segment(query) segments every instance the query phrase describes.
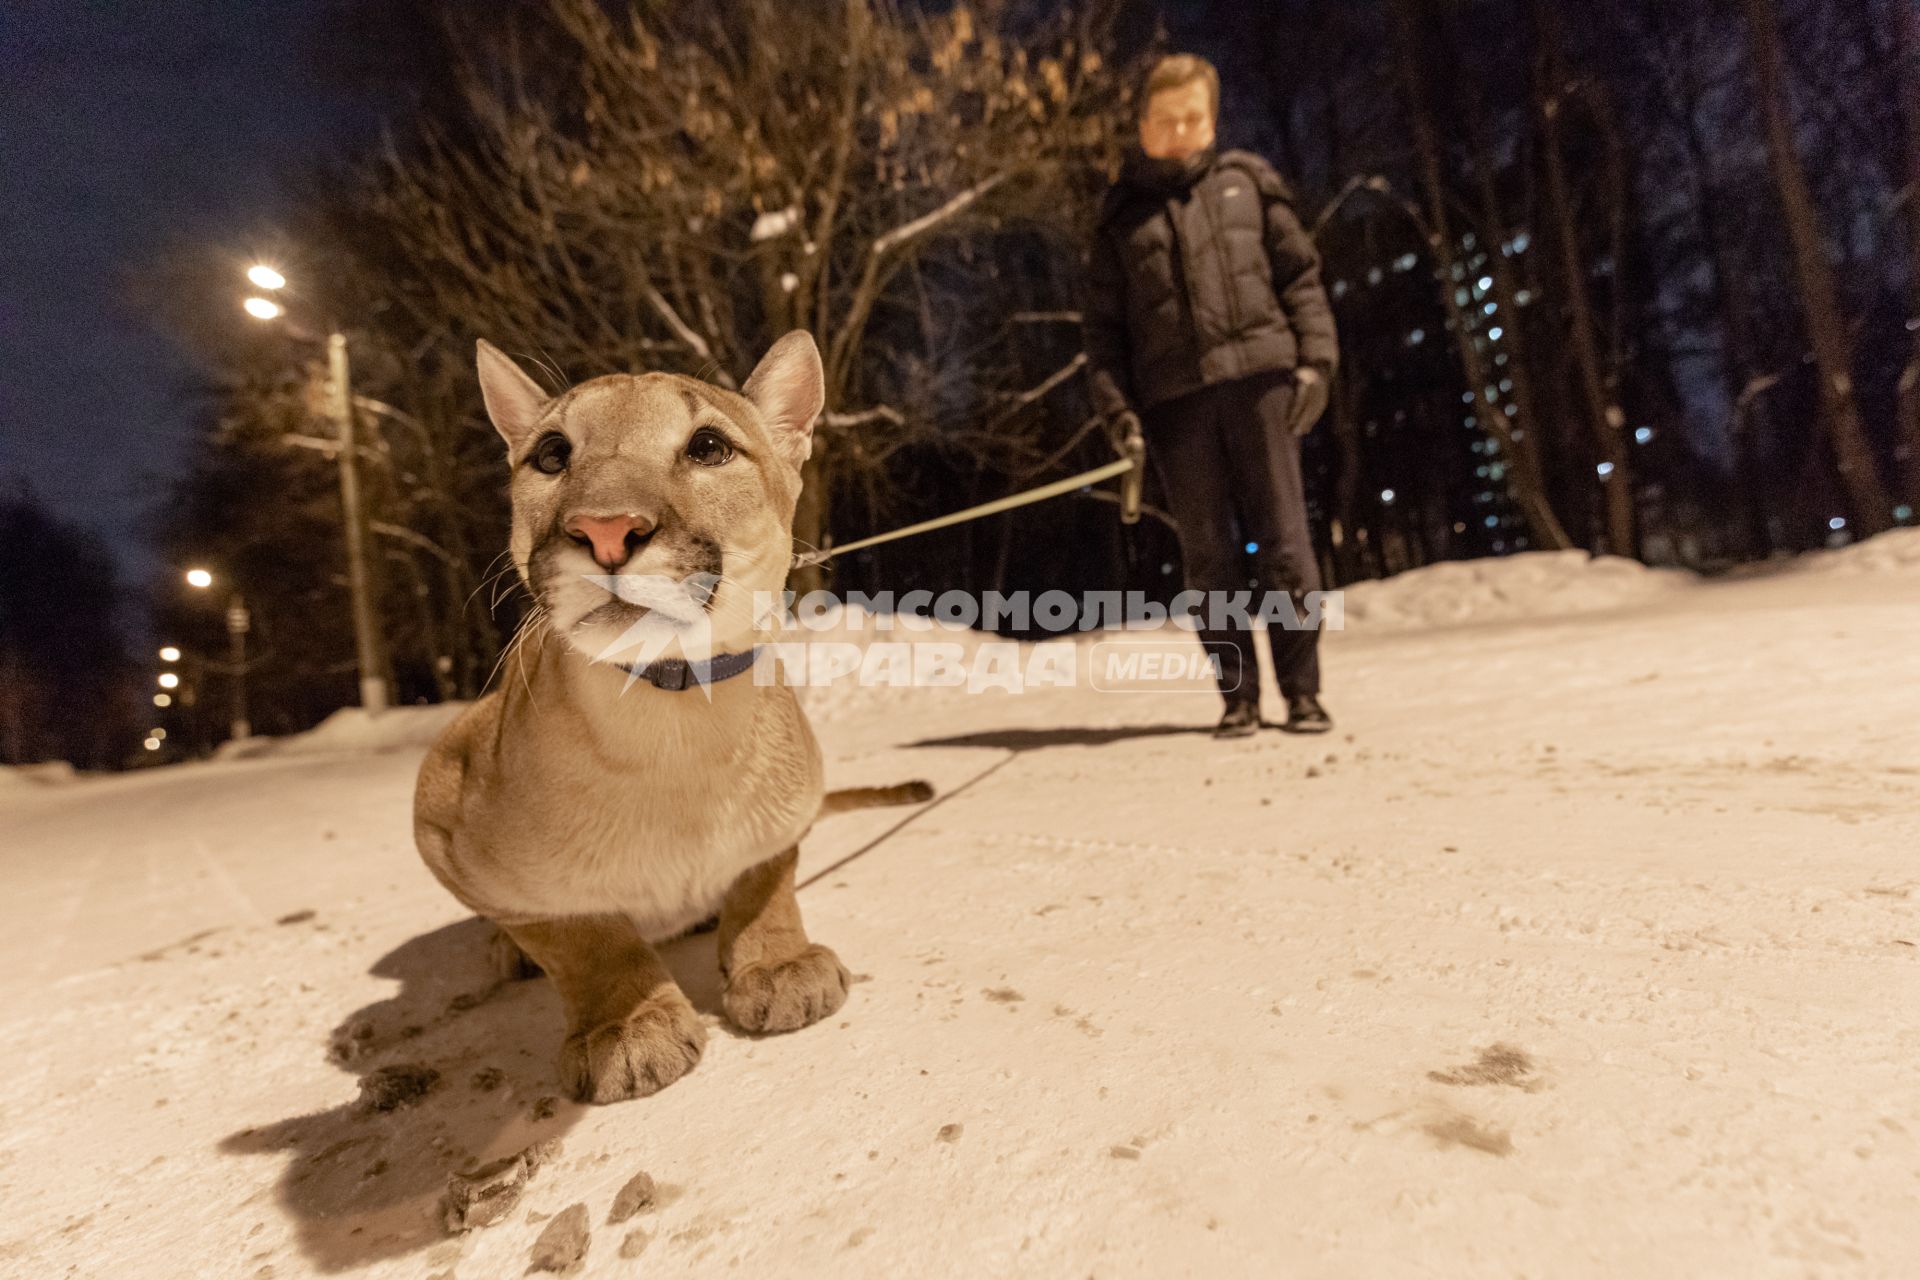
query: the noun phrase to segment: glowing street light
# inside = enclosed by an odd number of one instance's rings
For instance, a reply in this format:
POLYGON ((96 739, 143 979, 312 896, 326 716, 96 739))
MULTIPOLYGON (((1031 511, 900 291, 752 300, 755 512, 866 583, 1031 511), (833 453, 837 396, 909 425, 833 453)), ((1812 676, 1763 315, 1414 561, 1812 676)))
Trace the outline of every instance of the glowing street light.
POLYGON ((159 650, 159 657, 166 662, 177 662, 181 656, 181 650, 174 646, 165 646, 159 650))
POLYGON ((163 709, 171 706, 173 700, 171 695, 163 692, 153 695, 153 703, 155 706, 163 709))
POLYGON ((145 739, 144 744, 146 750, 151 751, 157 751, 161 749, 162 744, 160 739, 150 736, 145 739))
MULTIPOLYGON (((336 328, 324 337, 328 355, 327 412, 334 425, 341 490, 350 597, 354 626, 362 707, 370 711, 384 710, 392 700, 383 641, 374 609, 374 568, 367 553, 371 537, 360 491, 353 396, 351 390, 346 336, 336 328)), ((259 288, 273 292, 287 286, 285 275, 267 264, 255 264, 246 273, 248 281, 259 288)), ((257 295, 246 298, 242 306, 249 314, 263 321, 274 321, 288 314, 285 306, 257 295)), ((309 342, 319 338, 290 319, 286 327, 292 336, 309 342)), ((244 614, 229 613, 242 619, 237 627, 230 622, 230 630, 237 638, 245 629, 244 614)), ((236 703, 235 729, 245 724, 236 703)))
MULTIPOLYGON (((251 626, 251 617, 238 591, 231 593, 225 616, 230 645, 229 673, 232 702, 231 719, 231 736, 236 740, 244 740, 252 735, 246 707, 245 676, 247 665, 245 637, 251 626)), ((203 568, 191 568, 185 574, 186 583, 197 589, 206 589, 214 584, 214 574, 203 568)), ((171 689, 178 684, 178 676, 164 672, 159 678, 162 687, 171 689)), ((160 652, 164 660, 173 661, 180 657, 180 651, 171 645, 160 652)))
POLYGON ((159 674, 157 681, 161 688, 169 690, 179 687, 180 679, 176 673, 170 672, 164 672, 159 674))

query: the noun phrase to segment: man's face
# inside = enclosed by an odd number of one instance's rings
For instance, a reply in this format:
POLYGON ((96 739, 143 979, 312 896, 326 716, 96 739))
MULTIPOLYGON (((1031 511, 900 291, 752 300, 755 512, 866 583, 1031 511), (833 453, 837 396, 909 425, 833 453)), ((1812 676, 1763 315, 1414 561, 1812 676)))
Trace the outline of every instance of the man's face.
POLYGON ((1163 90, 1152 95, 1140 123, 1140 142, 1143 150, 1150 158, 1181 161, 1214 144, 1215 120, 1207 83, 1197 80, 1183 86, 1163 90))

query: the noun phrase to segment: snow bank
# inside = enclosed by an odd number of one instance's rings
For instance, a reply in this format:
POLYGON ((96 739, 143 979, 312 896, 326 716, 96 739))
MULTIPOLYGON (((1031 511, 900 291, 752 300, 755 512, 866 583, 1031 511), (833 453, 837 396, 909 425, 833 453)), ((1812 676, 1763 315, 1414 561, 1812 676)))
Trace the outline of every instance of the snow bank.
MULTIPOLYGON (((1396 632, 1446 626, 1588 614, 1649 602, 1699 581, 1684 570, 1651 568, 1629 559, 1568 550, 1435 564, 1387 579, 1358 583, 1344 590, 1345 628, 1363 633, 1396 632)), ((963 660, 970 662, 983 643, 1010 643, 991 634, 919 619, 911 626, 851 605, 823 614, 824 626, 808 626, 785 638, 808 641, 850 643, 864 649, 878 641, 958 644, 963 660)), ((926 700, 970 696, 965 687, 904 688, 859 686, 850 676, 825 687, 801 689, 802 702, 813 719, 827 721, 853 714, 868 714, 892 704, 922 714, 929 706, 926 700)), ((1122 636, 1162 640, 1171 645, 1196 644, 1191 631, 1167 623, 1160 627, 1122 632, 1111 630, 1067 633, 1058 638, 1086 646, 1122 636)), ((1024 644, 1018 648, 1024 665, 1031 647, 1024 644)))
POLYGON ((308 732, 280 737, 260 737, 224 744, 214 753, 218 759, 241 759, 343 753, 365 754, 408 749, 424 749, 469 705, 463 701, 436 705, 399 707, 372 714, 360 708, 342 708, 308 732))
POLYGON ((1346 626, 1366 633, 1581 614, 1643 603, 1697 581, 1683 570, 1652 568, 1623 557, 1594 557, 1581 550, 1526 552, 1505 557, 1437 563, 1381 580, 1356 583, 1345 590, 1346 626))
POLYGON ((72 765, 65 761, 49 761, 40 763, 12 766, 0 766, 0 789, 17 787, 24 788, 62 785, 77 780, 78 774, 72 765))
MULTIPOLYGON (((1629 559, 1570 550, 1521 553, 1503 557, 1437 563, 1387 578, 1354 584, 1345 589, 1345 628, 1366 634, 1589 614, 1647 603, 1700 581, 1685 570, 1649 567, 1629 559)), ((396 708, 373 716, 355 707, 341 710, 307 733, 224 745, 216 754, 222 759, 333 753, 365 753, 426 748, 467 704, 452 703, 437 706, 396 708)), ((906 619, 841 604, 781 637, 788 642, 853 645, 862 651, 883 642, 958 646, 959 661, 971 664, 982 645, 1014 643, 993 634, 923 618, 906 619)), ((923 715, 933 704, 973 696, 964 685, 921 687, 863 686, 847 675, 828 685, 796 689, 811 718, 829 721, 896 708, 923 715)), ((1845 549, 1799 556, 1788 570, 1856 574, 1920 569, 1920 529, 1898 529, 1845 549)), ((1126 634, 1180 642, 1192 633, 1170 625, 1126 634)), ((1118 631, 1070 632, 1059 637, 1084 646, 1114 637, 1118 631)), ((1032 648, 1024 643, 1017 646, 1023 666, 1032 648)))
POLYGON ((1851 575, 1920 570, 1920 527, 1892 529, 1861 542, 1837 550, 1817 552, 1795 558, 1789 566, 1792 571, 1832 573, 1851 575))

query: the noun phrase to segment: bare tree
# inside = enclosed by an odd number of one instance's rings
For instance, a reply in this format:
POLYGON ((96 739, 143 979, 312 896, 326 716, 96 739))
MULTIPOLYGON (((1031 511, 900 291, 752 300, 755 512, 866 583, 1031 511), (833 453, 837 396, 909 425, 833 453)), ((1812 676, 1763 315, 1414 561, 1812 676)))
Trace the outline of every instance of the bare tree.
POLYGON ((829 538, 829 495, 851 474, 879 469, 898 449, 945 435, 913 393, 959 371, 927 366, 942 356, 976 380, 988 354, 929 342, 922 318, 951 325, 955 307, 922 307, 928 286, 991 292, 979 247, 997 235, 1066 233, 1078 214, 1074 184, 1117 160, 1114 124, 1122 118, 1098 12, 1020 27, 1005 7, 979 18, 965 5, 928 17, 876 0, 849 0, 800 22, 779 0, 746 0, 725 9, 639 2, 617 22, 594 0, 560 0, 548 36, 559 49, 541 60, 508 42, 497 61, 468 69, 466 132, 431 129, 419 145, 394 148, 374 180, 384 229, 422 268, 417 307, 577 373, 668 366, 734 384, 781 331, 806 326, 822 345, 829 402, 808 467, 795 538, 812 545, 829 538))
POLYGON ((1899 380, 1900 449, 1903 455, 1904 497, 1910 508, 1920 509, 1920 12, 1910 3, 1895 4, 1894 56, 1906 126, 1906 181, 1904 199, 1910 234, 1908 270, 1912 312, 1908 325, 1912 332, 1912 352, 1899 380))
MULTIPOLYGON (((1527 521, 1533 544, 1546 549, 1564 549, 1573 545, 1548 502, 1539 464, 1537 432, 1517 433, 1508 418, 1494 407, 1486 365, 1453 283, 1462 276, 1453 231, 1441 147, 1418 54, 1420 9, 1417 0, 1396 0, 1395 46, 1402 84, 1407 98, 1427 206, 1426 229, 1467 387, 1481 411, 1480 416, 1504 450, 1511 464, 1507 472, 1509 489, 1527 521)), ((1499 243, 1488 248, 1490 259, 1500 253, 1499 243)))
POLYGON ((1823 415, 1836 466, 1850 502, 1855 530, 1867 536, 1890 527, 1890 506, 1859 411, 1853 383, 1852 342, 1843 318, 1818 210, 1813 200, 1794 137, 1773 0, 1741 0, 1750 32, 1750 46, 1768 154, 1791 243, 1809 338, 1819 373, 1823 415))
MULTIPOLYGON (((1637 555, 1632 468, 1626 446, 1626 421, 1611 380, 1603 371, 1586 265, 1583 259, 1561 134, 1562 114, 1572 93, 1564 64, 1557 18, 1545 0, 1534 0, 1535 33, 1538 44, 1534 91, 1547 186, 1547 207, 1558 249, 1573 360, 1578 377, 1582 411, 1607 471, 1603 481, 1610 548, 1616 555, 1637 555)), ((1616 272, 1621 269, 1624 211, 1617 191, 1613 216, 1613 260, 1616 272)), ((1624 308, 1615 299, 1616 326, 1624 308)), ((1621 343, 1613 342, 1616 358, 1621 343)))

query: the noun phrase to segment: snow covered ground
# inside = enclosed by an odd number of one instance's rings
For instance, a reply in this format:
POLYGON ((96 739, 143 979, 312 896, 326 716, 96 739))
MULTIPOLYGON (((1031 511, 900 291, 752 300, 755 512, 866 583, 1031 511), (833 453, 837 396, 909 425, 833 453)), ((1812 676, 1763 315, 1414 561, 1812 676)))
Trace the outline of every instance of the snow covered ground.
MULTIPOLYGON (((942 793, 932 805, 826 819, 803 852, 807 921, 859 977, 842 1014, 796 1035, 751 1040, 716 1028, 699 1068, 658 1097, 597 1109, 549 1103, 560 1011, 544 980, 489 990, 485 933, 434 884, 411 851, 408 806, 428 712, 355 727, 351 716, 290 749, 109 779, 14 778, 0 789, 0 1037, 15 1061, 0 1087, 0 1274, 40 1277, 518 1276, 547 1216, 584 1202, 593 1233, 584 1273, 815 1276, 1913 1276, 1920 1255, 1920 532, 1721 584, 1567 561, 1444 566, 1356 593, 1352 628, 1326 644, 1333 736, 1212 742, 1208 692, 836 695, 820 719, 835 786, 929 777, 942 793), (506 1222, 449 1239, 437 1208, 448 1171, 550 1135, 565 1144, 506 1222), (354 1109, 361 1077, 396 1062, 430 1065, 441 1080, 417 1105, 374 1115, 354 1109), (643 1169, 663 1187, 655 1205, 617 1227, 606 1222, 617 1189, 643 1169)), ((710 935, 675 944, 671 958, 698 1006, 717 1009, 710 935)))

